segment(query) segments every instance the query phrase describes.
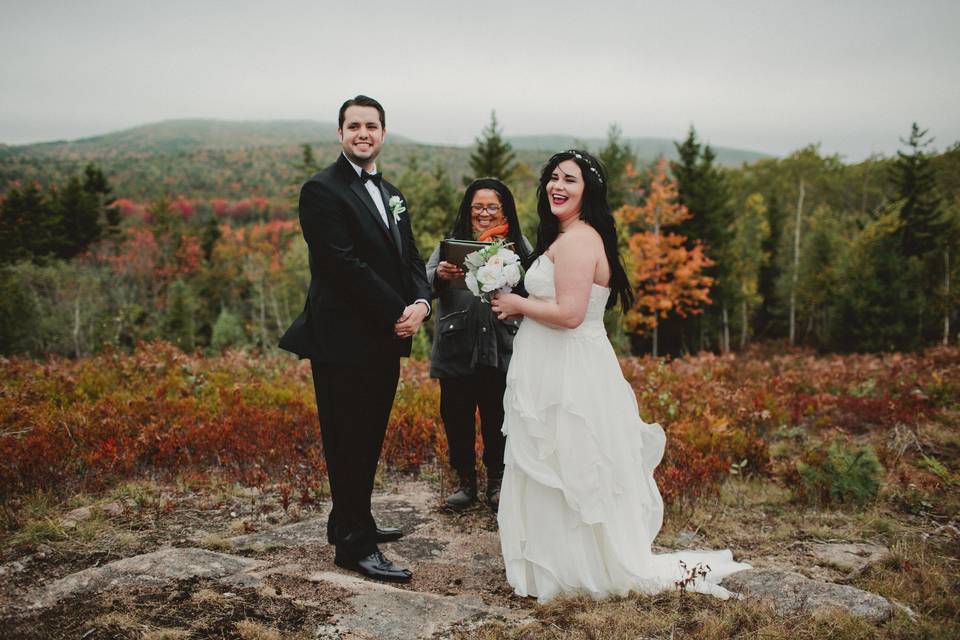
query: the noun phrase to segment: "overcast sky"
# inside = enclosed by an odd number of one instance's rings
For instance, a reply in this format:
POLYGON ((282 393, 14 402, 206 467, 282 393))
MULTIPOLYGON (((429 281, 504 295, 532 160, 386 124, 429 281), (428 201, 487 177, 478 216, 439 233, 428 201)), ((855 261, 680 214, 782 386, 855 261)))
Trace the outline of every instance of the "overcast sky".
POLYGON ((603 136, 610 122, 618 122, 626 135, 681 138, 691 123, 712 144, 783 154, 818 141, 824 150, 856 161, 874 152, 893 153, 915 119, 930 129, 941 149, 960 139, 960 0, 710 1, 646 1, 400 0, 212 2, 208 1, 0 0, 0 142, 11 144, 88 136, 164 119, 186 118, 334 120, 341 100, 360 92, 375 96, 387 107, 387 129, 424 142, 468 144, 486 123, 493 108, 507 135, 562 133, 583 137, 603 136))

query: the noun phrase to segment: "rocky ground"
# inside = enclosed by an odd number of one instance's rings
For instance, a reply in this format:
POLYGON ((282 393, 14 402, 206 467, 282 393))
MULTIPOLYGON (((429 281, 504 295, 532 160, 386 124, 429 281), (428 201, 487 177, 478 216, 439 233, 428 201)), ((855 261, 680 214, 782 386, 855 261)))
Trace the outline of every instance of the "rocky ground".
MULTIPOLYGON (((26 508, 34 511, 26 526, 4 542, 0 564, 0 638, 244 638, 249 639, 304 638, 557 637, 577 636, 587 621, 556 622, 558 604, 539 607, 533 600, 514 596, 504 580, 494 513, 482 505, 460 514, 442 508, 439 483, 397 475, 381 483, 374 500, 378 522, 403 528, 405 538, 382 547, 391 559, 414 570, 413 582, 398 586, 377 583, 336 567, 325 539, 325 504, 286 504, 279 494, 223 484, 161 486, 150 482, 129 483, 100 498, 79 496, 69 505, 45 504, 39 495, 26 508)), ((719 501, 669 516, 658 543, 670 548, 732 548, 737 559, 751 563, 755 569, 730 576, 723 584, 785 630, 795 620, 838 615, 870 631, 893 623, 907 630, 918 615, 906 605, 863 588, 877 583, 876 570, 901 562, 905 551, 888 547, 892 524, 884 513, 785 512, 785 492, 739 480, 726 488, 719 501)), ((595 604, 585 599, 569 598, 567 613, 614 616, 595 637, 639 637, 619 634, 625 601, 640 618, 652 611, 701 611, 700 615, 727 615, 705 596, 675 593, 644 601, 643 596, 595 604)), ((683 615, 668 629, 653 628, 648 637, 675 637, 686 628, 683 615)), ((928 536, 953 545, 955 532, 947 529, 928 536)))

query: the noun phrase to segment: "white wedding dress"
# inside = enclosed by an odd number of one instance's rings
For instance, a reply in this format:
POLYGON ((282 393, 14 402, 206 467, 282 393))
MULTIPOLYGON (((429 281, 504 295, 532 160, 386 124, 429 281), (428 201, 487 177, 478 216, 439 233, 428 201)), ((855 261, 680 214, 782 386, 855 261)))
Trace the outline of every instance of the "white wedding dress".
MULTIPOLYGON (((675 581, 684 575, 680 560, 690 568, 702 561, 711 567, 706 578, 688 588, 726 598, 731 594, 717 584, 725 576, 750 566, 733 561, 731 551, 690 551, 654 555, 650 548, 662 524, 663 503, 652 473, 664 454, 665 436, 661 426, 641 421, 634 392, 624 378, 603 326, 603 316, 610 289, 593 284, 584 323, 574 329, 558 329, 526 317, 515 337, 504 399, 505 467, 498 516, 501 544, 508 582, 520 596, 534 596, 543 602, 560 593, 584 592, 598 597, 637 590, 648 594, 675 587, 675 581)), ((543 255, 529 268, 524 284, 532 298, 554 299, 554 264, 543 255)))

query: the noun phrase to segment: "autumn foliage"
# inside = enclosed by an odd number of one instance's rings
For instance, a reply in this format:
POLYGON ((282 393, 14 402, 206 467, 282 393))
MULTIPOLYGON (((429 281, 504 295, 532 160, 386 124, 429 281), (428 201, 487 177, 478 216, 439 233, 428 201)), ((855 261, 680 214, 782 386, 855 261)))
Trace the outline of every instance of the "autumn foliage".
MULTIPOLYGON (((281 484, 303 497, 323 493, 325 470, 308 363, 281 356, 256 356, 236 350, 214 358, 187 355, 167 343, 143 343, 132 355, 114 350, 81 360, 3 360, 0 375, 0 503, 39 488, 67 495, 78 490, 100 490, 127 478, 215 472, 253 486, 281 484)), ((745 474, 780 474, 768 448, 772 437, 797 428, 809 434, 912 428, 957 398, 960 351, 940 348, 922 355, 821 357, 799 352, 769 358, 703 355, 669 362, 647 358, 622 359, 623 372, 635 390, 643 419, 663 424, 668 436, 666 455, 655 476, 667 502, 672 504, 714 492, 736 463, 745 474)), ((438 416, 439 387, 429 376, 427 362, 406 361, 384 444, 382 462, 391 469, 414 470, 425 464, 445 461, 446 443, 438 416)))
POLYGON ((702 306, 710 303, 709 291, 714 279, 704 274, 704 269, 713 265, 698 241, 689 246, 685 236, 672 232, 663 232, 664 228, 678 225, 691 217, 685 206, 678 203, 677 183, 667 174, 667 162, 661 159, 649 173, 649 187, 640 193, 644 197, 642 206, 625 205, 615 212, 619 225, 626 230, 627 237, 629 277, 637 292, 634 305, 625 316, 625 326, 630 331, 643 332, 651 329, 672 314, 682 317, 700 312, 702 306))

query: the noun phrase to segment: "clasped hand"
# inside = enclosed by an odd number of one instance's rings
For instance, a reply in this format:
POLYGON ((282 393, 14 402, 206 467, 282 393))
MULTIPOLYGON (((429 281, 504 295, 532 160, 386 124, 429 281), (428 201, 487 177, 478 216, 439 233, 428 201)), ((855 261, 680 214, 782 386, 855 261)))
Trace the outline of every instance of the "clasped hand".
POLYGON ((412 336, 419 328, 427 313, 426 305, 419 302, 415 302, 406 306, 401 316, 396 322, 394 326, 395 335, 400 338, 406 338, 412 336))

